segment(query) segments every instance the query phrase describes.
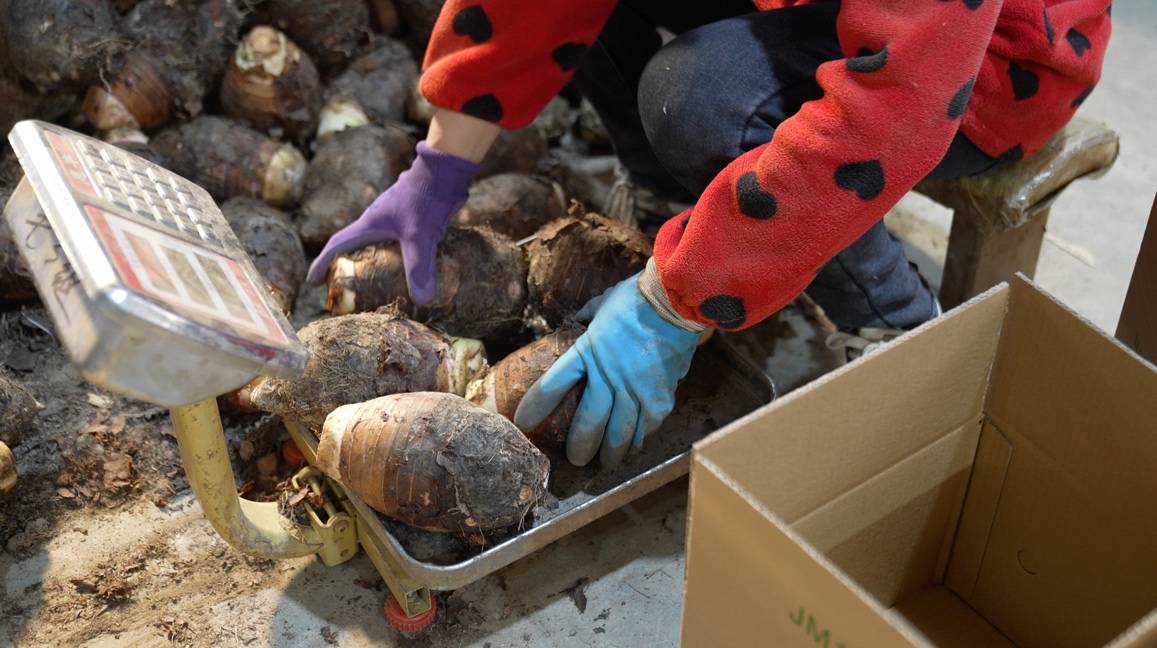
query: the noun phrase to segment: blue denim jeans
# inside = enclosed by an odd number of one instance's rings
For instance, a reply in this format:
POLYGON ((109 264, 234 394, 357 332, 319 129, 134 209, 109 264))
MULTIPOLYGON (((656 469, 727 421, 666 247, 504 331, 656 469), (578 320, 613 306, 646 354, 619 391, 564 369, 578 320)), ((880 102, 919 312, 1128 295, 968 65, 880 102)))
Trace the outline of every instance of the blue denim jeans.
MULTIPOLYGON (((603 116, 616 151, 634 182, 674 200, 689 200, 699 195, 720 170, 746 151, 771 141, 778 125, 798 111, 803 103, 823 96, 814 74, 821 63, 842 57, 836 33, 837 1, 756 13, 749 1, 730 1, 674 3, 651 0, 622 0, 576 75, 576 85, 603 116), (659 35, 659 26, 677 35, 664 45, 659 35)), ((914 328, 935 315, 934 295, 905 254, 902 244, 879 223, 825 266, 806 291, 841 329, 852 330, 862 327, 914 328)), ((959 177, 984 172, 998 163, 959 133, 932 177, 959 177)))

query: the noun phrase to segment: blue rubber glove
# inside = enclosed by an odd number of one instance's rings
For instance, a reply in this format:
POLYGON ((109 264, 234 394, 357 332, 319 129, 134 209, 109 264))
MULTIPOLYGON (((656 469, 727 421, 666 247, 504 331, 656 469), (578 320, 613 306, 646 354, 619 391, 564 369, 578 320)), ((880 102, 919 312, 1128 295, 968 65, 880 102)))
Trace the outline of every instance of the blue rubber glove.
POLYGON ((531 430, 551 414, 571 388, 585 377, 586 385, 567 438, 566 448, 569 461, 576 465, 586 465, 598 451, 603 467, 614 466, 622 460, 631 446, 640 447, 646 435, 655 430, 674 407, 674 394, 678 381, 687 374, 700 334, 683 329, 663 319, 640 293, 636 275, 619 283, 586 305, 579 315, 579 319, 591 319, 588 329, 558 361, 534 383, 521 402, 515 414, 514 422, 521 430, 531 430))

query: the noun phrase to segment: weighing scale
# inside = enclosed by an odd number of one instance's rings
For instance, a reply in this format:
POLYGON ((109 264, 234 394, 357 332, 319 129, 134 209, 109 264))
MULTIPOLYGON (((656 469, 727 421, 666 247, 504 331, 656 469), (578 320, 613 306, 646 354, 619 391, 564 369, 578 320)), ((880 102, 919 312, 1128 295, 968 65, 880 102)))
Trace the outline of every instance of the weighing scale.
POLYGON ((633 453, 619 469, 599 473, 598 485, 559 498, 555 508, 514 536, 454 565, 416 561, 390 532, 387 521, 315 467, 317 439, 313 432, 291 420, 284 423, 308 463, 290 479, 295 489, 308 488, 320 496, 321 507, 303 500, 309 524, 302 524, 280 513, 276 502, 261 503, 239 498, 215 397, 241 387, 257 376, 293 376, 305 370, 307 354, 209 193, 192 182, 114 146, 52 124, 31 120, 18 123, 8 137, 26 173, 3 212, 67 353, 87 380, 106 389, 170 408, 176 440, 191 489, 214 528, 234 549, 273 560, 314 555, 330 567, 353 558, 360 544, 389 587, 385 616, 397 629, 416 631, 432 622, 435 610, 431 589, 455 589, 490 574, 687 473, 690 443, 772 399, 775 393, 765 374, 716 337, 699 351, 673 413, 655 435, 680 435, 678 447, 668 453, 633 453))

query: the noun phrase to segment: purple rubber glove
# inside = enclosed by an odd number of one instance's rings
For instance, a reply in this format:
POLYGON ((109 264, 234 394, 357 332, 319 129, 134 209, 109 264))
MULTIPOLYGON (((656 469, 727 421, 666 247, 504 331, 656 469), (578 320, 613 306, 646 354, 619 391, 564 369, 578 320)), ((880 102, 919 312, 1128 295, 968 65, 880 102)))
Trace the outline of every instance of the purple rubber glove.
POLYGON ((400 242, 410 296, 414 304, 428 304, 436 294, 436 276, 435 264, 438 247, 450 219, 466 201, 470 183, 479 170, 479 165, 433 148, 423 141, 417 144, 417 155, 411 167, 400 175, 397 181, 377 198, 357 220, 334 234, 309 269, 307 283, 315 285, 325 281, 330 265, 341 254, 373 244, 395 241, 400 242))

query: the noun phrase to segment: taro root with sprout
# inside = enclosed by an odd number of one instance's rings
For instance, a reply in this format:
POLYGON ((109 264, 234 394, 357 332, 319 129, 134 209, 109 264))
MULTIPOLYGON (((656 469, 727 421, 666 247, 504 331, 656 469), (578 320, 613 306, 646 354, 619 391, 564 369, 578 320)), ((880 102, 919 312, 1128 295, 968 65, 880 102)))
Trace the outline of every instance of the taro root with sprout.
POLYGON ((561 186, 543 177, 511 173, 505 173, 484 178, 471 186, 468 199, 462 209, 454 217, 454 224, 462 226, 484 226, 517 240, 527 237, 549 222, 567 215, 567 202, 561 186))
POLYGON ((651 244, 644 234, 619 222, 594 214, 586 214, 580 217, 570 216, 545 225, 537 233, 537 238, 527 246, 529 269, 527 282, 532 306, 553 327, 557 327, 583 307, 587 302, 617 283, 642 270, 652 252, 651 244))
POLYGON ((296 229, 288 215, 253 198, 236 197, 224 203, 221 208, 234 232, 256 268, 263 278, 274 300, 286 315, 291 314, 308 267, 306 255, 296 229))
POLYGON ((436 263, 437 292, 430 304, 416 308, 409 299, 401 253, 398 244, 371 246, 337 258, 330 267, 328 283, 327 309, 336 314, 367 311, 393 303, 419 321, 424 321, 451 334, 494 341, 513 335, 521 326, 527 296, 525 280, 527 268, 522 252, 511 239, 484 228, 466 228, 450 227, 441 243, 436 263))
POLYGON ((205 0, 174 2, 167 0, 141 0, 123 19, 124 28, 135 46, 101 83, 92 85, 84 100, 85 117, 98 129, 129 128, 151 129, 165 124, 175 117, 189 118, 201 114, 203 98, 219 81, 234 47, 244 16, 237 0, 205 0))
POLYGON ((0 442, 14 445, 18 443, 25 429, 31 425, 37 413, 42 407, 29 390, 22 385, 7 371, 0 369, 0 442))
POLYGON ((319 140, 336 131, 368 124, 383 125, 404 120, 409 95, 419 75, 419 69, 409 50, 400 41, 382 37, 373 50, 353 61, 346 70, 330 83, 325 92, 325 103, 321 109, 318 131, 319 140))
POLYGON ((348 315, 320 320, 304 326, 298 334, 310 357, 304 373, 296 377, 259 379, 248 392, 252 404, 261 410, 291 418, 312 426, 319 426, 330 412, 342 405, 361 402, 385 395, 413 391, 440 391, 462 394, 470 382, 484 373, 487 367, 484 349, 479 341, 460 338, 451 338, 393 312, 379 312, 348 315))
POLYGON ((414 142, 404 131, 395 127, 362 126, 333 134, 320 145, 305 174, 298 230, 307 246, 321 247, 337 231, 356 220, 377 196, 395 182, 399 174, 409 166, 414 152, 414 142))
POLYGON ((321 100, 321 86, 317 70, 307 55, 282 32, 267 26, 258 26, 249 32, 238 46, 221 85, 220 96, 223 109, 227 114, 247 122, 259 130, 282 129, 289 138, 302 143, 311 136, 316 126, 321 100))
POLYGON ((452 394, 421 392, 392 395, 338 408, 325 419, 318 447, 318 467, 363 499, 371 507, 389 517, 412 526, 436 532, 451 532, 481 541, 484 532, 519 524, 545 495, 550 462, 507 420, 452 394))
POLYGON ((123 52, 126 42, 117 15, 107 0, 7 0, 0 3, 0 48, 6 49, 11 68, 21 78, 43 91, 77 91, 99 81, 103 72, 117 65, 116 59, 123 52))
POLYGON ((314 0, 267 0, 264 6, 264 18, 273 25, 284 31, 312 57, 319 67, 328 72, 338 69, 348 61, 366 40, 370 33, 370 12, 366 0, 328 0, 321 2, 314 0))
POLYGON ((234 196, 258 197, 275 207, 291 207, 299 202, 307 163, 302 153, 290 144, 281 143, 241 124, 221 117, 201 116, 189 122, 163 130, 152 140, 151 145, 168 163, 168 168, 202 186, 219 202, 234 196))
MULTIPOLYGON (((466 392, 466 398, 477 405, 512 420, 520 402, 530 388, 575 342, 584 330, 578 327, 567 327, 554 332, 515 351, 490 368, 484 377, 471 383, 466 392)), ((586 382, 581 380, 566 395, 555 410, 535 428, 525 432, 528 439, 540 450, 553 459, 560 460, 565 458, 565 441, 586 382)))

